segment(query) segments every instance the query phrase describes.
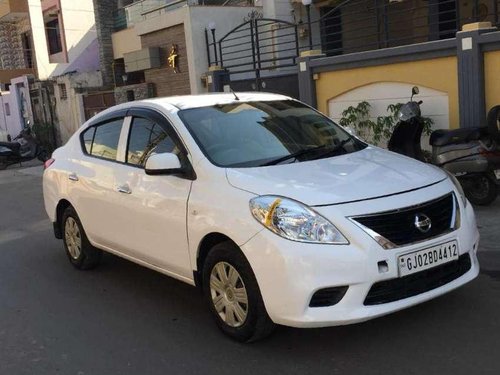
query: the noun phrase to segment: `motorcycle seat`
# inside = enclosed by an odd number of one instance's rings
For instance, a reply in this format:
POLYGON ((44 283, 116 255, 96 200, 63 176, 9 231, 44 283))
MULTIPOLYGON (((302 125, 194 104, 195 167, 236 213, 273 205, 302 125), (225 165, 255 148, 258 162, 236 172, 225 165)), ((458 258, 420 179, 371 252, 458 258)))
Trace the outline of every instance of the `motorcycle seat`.
POLYGON ((14 152, 18 152, 19 151, 21 146, 20 143, 16 142, 0 142, 0 146, 5 147, 10 149, 14 152))
POLYGON ((465 143, 473 141, 478 140, 482 137, 488 134, 488 127, 474 127, 472 128, 463 128, 459 129, 449 130, 440 129, 432 132, 429 142, 431 146, 443 146, 452 144, 456 144, 465 143))

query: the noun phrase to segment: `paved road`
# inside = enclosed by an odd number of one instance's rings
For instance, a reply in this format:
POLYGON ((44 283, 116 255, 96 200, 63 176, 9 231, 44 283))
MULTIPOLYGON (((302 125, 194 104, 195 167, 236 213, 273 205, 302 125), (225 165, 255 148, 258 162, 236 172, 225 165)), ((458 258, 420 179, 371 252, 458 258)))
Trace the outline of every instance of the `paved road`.
POLYGON ((280 327, 269 340, 249 345, 237 344, 222 336, 215 327, 202 302, 199 294, 194 288, 110 255, 105 256, 103 265, 95 271, 83 272, 74 270, 65 258, 61 242, 54 239, 43 209, 40 179, 37 169, 0 172, 0 375, 41 374, 109 375, 120 374, 143 375, 156 374, 438 374, 500 374, 500 251, 497 246, 500 238, 497 221, 500 216, 500 200, 492 207, 478 210, 484 246, 481 256, 484 271, 474 282, 452 293, 422 305, 362 324, 336 328, 305 330, 280 327))

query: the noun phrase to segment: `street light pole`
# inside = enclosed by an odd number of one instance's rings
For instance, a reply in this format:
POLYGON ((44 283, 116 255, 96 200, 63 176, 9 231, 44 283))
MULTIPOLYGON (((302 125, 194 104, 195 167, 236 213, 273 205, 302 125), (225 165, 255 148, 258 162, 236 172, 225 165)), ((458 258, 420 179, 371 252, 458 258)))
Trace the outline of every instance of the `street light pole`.
POLYGON ((216 28, 216 24, 214 22, 210 22, 208 26, 211 32, 213 40, 213 47, 214 51, 215 65, 218 65, 217 46, 215 32, 216 28))
POLYGON ((307 15, 308 32, 309 46, 309 50, 312 50, 313 48, 312 34, 311 25, 311 16, 310 9, 312 1, 313 0, 302 0, 302 4, 305 6, 307 15))

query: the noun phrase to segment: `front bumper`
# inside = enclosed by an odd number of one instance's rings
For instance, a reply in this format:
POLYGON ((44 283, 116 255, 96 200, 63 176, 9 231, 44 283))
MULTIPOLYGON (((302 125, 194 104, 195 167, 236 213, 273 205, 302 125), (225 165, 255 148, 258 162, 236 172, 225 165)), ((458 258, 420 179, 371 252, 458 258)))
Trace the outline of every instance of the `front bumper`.
MULTIPOLYGON (((444 294, 465 284, 474 279, 479 274, 479 264, 476 256, 479 239, 479 235, 472 207, 469 203, 466 207, 461 207, 462 224, 458 230, 424 242, 389 250, 382 249, 375 241, 359 228, 347 223, 334 223, 352 242, 348 245, 325 245, 298 243, 284 239, 267 230, 261 232, 244 245, 242 249, 254 270, 268 314, 275 323, 296 327, 319 327, 351 324, 364 321, 391 313, 426 301, 444 294), (366 306, 364 302, 373 284, 385 280, 395 279, 399 277, 397 259, 399 255, 445 243, 452 240, 458 241, 460 255, 468 253, 471 259, 471 267, 466 273, 446 284, 414 296, 383 304, 366 306), (348 286, 346 294, 336 305, 324 307, 309 307, 310 301, 315 292, 321 289, 348 286), (378 262, 383 262, 388 266, 381 269, 378 262)), ((328 210, 335 210, 337 216, 343 209, 339 207, 326 207, 316 210, 330 219, 333 213, 328 210)), ((407 201, 418 200, 417 193, 405 194, 407 201)), ((385 203, 402 206, 397 197, 385 203)), ((350 210, 355 211, 360 209, 351 205, 343 214, 350 210)), ((447 190, 443 186, 434 188, 440 194, 439 190, 447 190)))

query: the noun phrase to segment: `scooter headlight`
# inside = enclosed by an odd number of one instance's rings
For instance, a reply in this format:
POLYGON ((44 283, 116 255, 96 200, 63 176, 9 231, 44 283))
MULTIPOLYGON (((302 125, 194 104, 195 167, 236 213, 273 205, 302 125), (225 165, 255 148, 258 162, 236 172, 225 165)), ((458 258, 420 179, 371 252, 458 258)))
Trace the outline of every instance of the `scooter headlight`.
POLYGON ((261 224, 281 237, 294 241, 310 243, 329 244, 350 244, 347 240, 337 228, 325 218, 303 204, 293 200, 285 198, 273 196, 260 196, 250 200, 250 209, 253 215, 261 224))

